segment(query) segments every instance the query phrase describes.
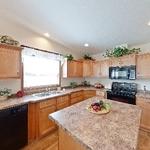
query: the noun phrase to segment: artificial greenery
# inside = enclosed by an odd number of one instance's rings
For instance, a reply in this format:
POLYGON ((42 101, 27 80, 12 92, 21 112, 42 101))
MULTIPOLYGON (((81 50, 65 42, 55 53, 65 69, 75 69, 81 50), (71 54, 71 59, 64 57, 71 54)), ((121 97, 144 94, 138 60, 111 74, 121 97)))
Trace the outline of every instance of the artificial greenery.
POLYGON ((0 91, 0 96, 10 96, 11 94, 11 90, 6 88, 2 89, 0 91))
POLYGON ((70 87, 72 88, 76 88, 77 87, 77 83, 75 82, 70 82, 70 87))
POLYGON ((131 54, 136 53, 136 54, 140 52, 141 51, 140 48, 137 48, 129 49, 125 47, 118 47, 116 48, 112 49, 114 50, 107 50, 105 54, 102 56, 107 57, 121 57, 122 56, 131 54))
POLYGON ((89 54, 86 54, 82 57, 86 60, 94 60, 89 54))
POLYGON ((64 57, 67 58, 68 61, 71 61, 75 58, 71 55, 73 54, 68 54, 64 57))

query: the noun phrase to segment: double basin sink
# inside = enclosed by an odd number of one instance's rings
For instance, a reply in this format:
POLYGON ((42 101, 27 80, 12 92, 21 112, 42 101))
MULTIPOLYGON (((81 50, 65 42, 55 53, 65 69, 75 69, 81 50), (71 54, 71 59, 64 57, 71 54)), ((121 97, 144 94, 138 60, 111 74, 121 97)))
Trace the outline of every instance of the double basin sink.
POLYGON ((33 94, 33 96, 38 97, 43 97, 54 96, 58 94, 60 94, 64 92, 63 90, 61 91, 56 91, 58 90, 54 91, 50 91, 39 93, 33 94))

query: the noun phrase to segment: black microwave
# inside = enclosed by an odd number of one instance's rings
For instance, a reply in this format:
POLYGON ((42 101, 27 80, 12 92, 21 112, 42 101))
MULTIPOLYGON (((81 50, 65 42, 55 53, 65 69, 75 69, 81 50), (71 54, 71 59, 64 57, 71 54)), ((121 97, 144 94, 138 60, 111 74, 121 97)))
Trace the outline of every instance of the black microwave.
POLYGON ((124 66, 122 67, 109 67, 109 78, 112 79, 124 79, 127 80, 125 79, 130 80, 135 80, 136 78, 136 66, 124 66))

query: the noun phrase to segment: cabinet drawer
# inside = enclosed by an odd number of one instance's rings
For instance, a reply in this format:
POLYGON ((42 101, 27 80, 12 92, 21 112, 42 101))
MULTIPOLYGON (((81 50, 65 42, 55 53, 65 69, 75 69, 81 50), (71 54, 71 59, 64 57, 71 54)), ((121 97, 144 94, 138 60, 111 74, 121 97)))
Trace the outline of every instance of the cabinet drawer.
POLYGON ((58 105, 57 106, 57 110, 59 110, 65 108, 69 106, 69 103, 67 101, 66 103, 62 103, 58 105))
POLYGON ((69 103, 69 96, 67 94, 66 96, 62 96, 57 98, 57 105, 61 104, 62 103, 67 103, 65 102, 69 103))
POLYGON ((86 99, 94 97, 96 95, 88 95, 90 94, 84 96, 85 101, 86 99))
POLYGON ((94 90, 87 90, 83 92, 85 93, 83 94, 92 95, 96 95, 96 91, 94 90))
POLYGON ((80 97, 71 98, 71 104, 74 104, 83 100, 83 96, 78 96, 80 97))
POLYGON ((71 98, 73 98, 78 97, 83 95, 83 91, 77 91, 79 92, 75 92, 71 94, 71 98))
POLYGON ((56 105, 56 99, 48 99, 50 100, 45 100, 39 103, 41 104, 39 105, 41 109, 42 108, 54 105, 56 105))

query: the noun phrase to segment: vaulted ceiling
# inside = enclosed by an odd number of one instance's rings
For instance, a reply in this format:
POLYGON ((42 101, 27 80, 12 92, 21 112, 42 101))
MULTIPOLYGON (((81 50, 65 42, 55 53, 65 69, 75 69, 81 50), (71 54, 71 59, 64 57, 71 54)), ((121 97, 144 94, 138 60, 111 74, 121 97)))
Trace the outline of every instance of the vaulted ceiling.
POLYGON ((80 52, 97 53, 120 44, 127 43, 130 45, 145 43, 150 41, 150 28, 147 24, 150 20, 150 0, 12 0, 14 1, 6 0, 0 0, 0 11, 4 13, 8 13, 14 16, 13 19, 20 22, 32 30, 42 35, 46 32, 50 33, 50 38, 62 43, 66 46, 80 52), (84 43, 90 43, 88 48, 83 47, 84 43))

